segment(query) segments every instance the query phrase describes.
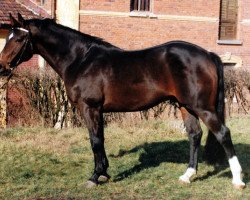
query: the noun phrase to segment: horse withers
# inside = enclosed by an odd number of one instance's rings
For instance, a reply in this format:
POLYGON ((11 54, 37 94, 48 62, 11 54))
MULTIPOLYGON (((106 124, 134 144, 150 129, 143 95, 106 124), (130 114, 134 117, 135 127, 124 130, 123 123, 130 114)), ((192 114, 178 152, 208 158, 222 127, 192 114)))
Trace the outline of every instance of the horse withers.
POLYGON ((192 176, 196 174, 198 167, 198 151, 202 135, 199 118, 203 121, 209 130, 205 151, 205 159, 211 163, 219 162, 226 154, 233 177, 232 182, 236 188, 244 188, 245 184, 241 178, 241 167, 237 158, 231 138, 229 129, 225 126, 224 117, 224 91, 223 66, 219 57, 215 54, 207 51, 196 45, 181 41, 173 41, 150 48, 136 51, 129 51, 123 50, 99 38, 88 35, 55 23, 52 19, 38 19, 24 20, 22 16, 18 13, 18 20, 10 15, 11 28, 4 48, 0 56, 0 74, 7 76, 21 63, 28 60, 35 54, 41 55, 58 74, 63 79, 69 100, 74 106, 78 108, 85 122, 89 132, 91 145, 94 156, 94 171, 88 182, 87 187, 99 184, 100 178, 107 180, 111 177, 106 173, 109 165, 104 146, 104 136, 103 113, 110 112, 127 112, 138 111, 153 107, 159 103, 170 99, 178 104, 181 111, 185 126, 189 136, 190 146, 190 156, 188 168, 184 174, 179 178, 181 182, 189 183, 192 176))

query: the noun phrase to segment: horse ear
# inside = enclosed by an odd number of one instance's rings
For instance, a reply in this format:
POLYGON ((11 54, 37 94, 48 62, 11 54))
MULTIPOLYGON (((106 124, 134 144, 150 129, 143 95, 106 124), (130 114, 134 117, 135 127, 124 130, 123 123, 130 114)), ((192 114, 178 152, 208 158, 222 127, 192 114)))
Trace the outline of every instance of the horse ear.
POLYGON ((25 21, 21 14, 19 12, 18 14, 18 20, 22 27, 24 26, 24 21, 25 21))
POLYGON ((13 17, 11 13, 9 13, 10 21, 11 26, 14 27, 19 27, 21 24, 13 17))

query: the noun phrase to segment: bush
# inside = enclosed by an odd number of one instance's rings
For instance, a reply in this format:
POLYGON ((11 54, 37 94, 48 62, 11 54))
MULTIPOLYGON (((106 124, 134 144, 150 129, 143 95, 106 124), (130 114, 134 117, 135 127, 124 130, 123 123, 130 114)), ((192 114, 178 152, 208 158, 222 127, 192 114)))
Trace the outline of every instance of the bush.
MULTIPOLYGON (((51 70, 46 69, 47 73, 45 74, 40 73, 36 70, 19 72, 14 79, 15 81, 10 84, 12 88, 22 88, 25 92, 22 98, 28 97, 30 104, 30 110, 35 110, 37 116, 37 112, 42 119, 44 126, 61 128, 63 126, 81 126, 81 121, 77 113, 76 109, 69 104, 64 85, 61 79, 51 70)), ((22 117, 26 117, 25 115, 22 117)))
MULTIPOLYGON (((36 125, 42 122, 44 126, 61 128, 69 126, 78 127, 83 125, 81 118, 77 112, 76 108, 72 107, 68 100, 63 82, 55 72, 50 69, 46 69, 46 74, 39 73, 39 70, 20 70, 16 73, 8 87, 11 92, 22 91, 22 99, 26 99, 18 102, 15 106, 11 99, 7 100, 9 101, 8 111, 11 115, 10 118, 18 117, 19 119, 17 125, 27 126, 36 125)), ((172 114, 176 115, 177 111, 176 106, 171 106, 170 102, 165 102, 149 110, 133 113, 106 113, 104 116, 104 120, 105 124, 113 122, 123 123, 121 122, 125 121, 128 123, 132 123, 139 120, 147 120, 150 118, 160 118, 164 112, 169 116, 172 114)))
POLYGON ((250 108, 250 72, 246 70, 242 70, 238 69, 239 70, 230 69, 226 69, 225 72, 225 93, 227 109, 227 114, 230 116, 233 112, 247 114, 250 108))
MULTIPOLYGON (((29 101, 27 101, 26 106, 21 106, 27 110, 20 112, 20 107, 16 113, 12 111, 11 115, 25 118, 33 113, 34 117, 29 116, 30 121, 34 121, 38 120, 38 112, 44 126, 61 128, 69 126, 78 127, 83 125, 81 118, 75 108, 71 106, 68 100, 63 82, 55 72, 50 69, 46 69, 46 75, 44 75, 35 70, 18 72, 14 80, 16 80, 9 85, 14 88, 19 88, 19 90, 25 91, 25 95, 29 101), (29 105, 31 111, 27 112, 29 105)), ((225 70, 225 91, 227 114, 231 115, 231 113, 235 111, 235 104, 234 100, 236 99, 237 108, 235 112, 247 114, 250 107, 249 105, 250 75, 249 71, 239 70, 225 70)), ((128 123, 134 123, 139 120, 146 120, 154 118, 166 118, 170 116, 176 117, 180 116, 176 104, 172 104, 169 102, 165 102, 148 110, 134 113, 108 113, 104 115, 105 124, 113 122, 123 123, 125 121, 128 123)), ((21 125, 30 125, 33 123, 25 120, 26 124, 21 125)))

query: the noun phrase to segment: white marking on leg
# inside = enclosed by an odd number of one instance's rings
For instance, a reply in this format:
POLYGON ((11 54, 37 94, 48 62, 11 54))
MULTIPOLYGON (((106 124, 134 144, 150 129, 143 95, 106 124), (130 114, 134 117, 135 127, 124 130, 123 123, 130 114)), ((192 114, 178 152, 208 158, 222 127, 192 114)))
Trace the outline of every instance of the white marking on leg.
POLYGON ((193 168, 188 168, 186 172, 185 171, 185 175, 184 173, 183 175, 179 177, 179 180, 186 183, 190 183, 190 178, 194 175, 196 174, 196 170, 193 168))
POLYGON ((245 184, 242 180, 241 175, 242 169, 239 162, 237 157, 235 156, 233 156, 233 157, 229 159, 229 163, 230 167, 233 177, 232 183, 237 186, 245 186, 245 184))

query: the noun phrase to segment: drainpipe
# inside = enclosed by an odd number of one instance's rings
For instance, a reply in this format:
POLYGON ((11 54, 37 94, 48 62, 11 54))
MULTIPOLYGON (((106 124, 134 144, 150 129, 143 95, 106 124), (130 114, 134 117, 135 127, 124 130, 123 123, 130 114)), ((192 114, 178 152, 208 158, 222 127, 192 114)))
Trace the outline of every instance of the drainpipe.
POLYGON ((51 3, 51 18, 55 20, 56 20, 56 0, 52 0, 51 3))

